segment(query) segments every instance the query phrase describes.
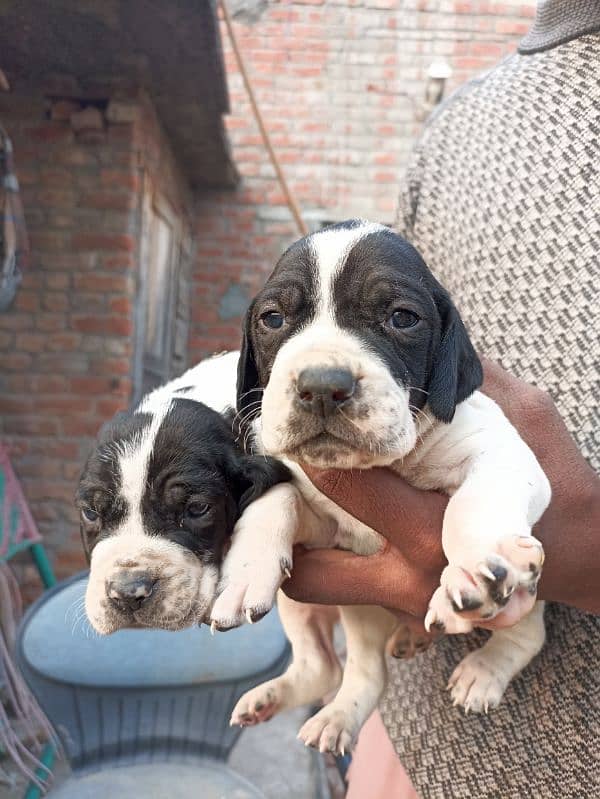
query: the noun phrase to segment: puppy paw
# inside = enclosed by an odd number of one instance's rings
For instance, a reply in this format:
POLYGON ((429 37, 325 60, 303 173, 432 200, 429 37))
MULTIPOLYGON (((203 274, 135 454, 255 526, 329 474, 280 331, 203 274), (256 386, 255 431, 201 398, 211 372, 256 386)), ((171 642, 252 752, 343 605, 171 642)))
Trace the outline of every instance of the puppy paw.
POLYGON ((230 726, 239 726, 243 727, 252 726, 270 720, 282 707, 282 692, 279 684, 281 680, 275 679, 262 684, 244 694, 238 701, 233 710, 230 721, 230 726))
POLYGON ((427 650, 435 638, 434 634, 421 631, 418 632, 405 624, 400 624, 388 641, 386 649, 391 656, 398 659, 409 659, 427 650))
POLYGON ((211 629, 227 630, 245 623, 254 623, 264 617, 274 606, 278 589, 284 580, 291 576, 291 560, 285 556, 276 560, 243 562, 239 567, 224 574, 219 588, 219 592, 210 614, 211 629))
POLYGON ((490 552, 480 559, 450 564, 443 571, 438 588, 431 600, 425 622, 426 630, 437 629, 450 633, 470 632, 476 622, 492 619, 501 612, 517 589, 526 590, 531 596, 535 596, 544 558, 542 544, 532 536, 509 536, 499 541, 495 552, 490 552))
POLYGON ((499 665, 493 662, 480 649, 466 656, 459 664, 454 671, 447 686, 451 693, 453 704, 463 706, 466 713, 472 712, 479 713, 483 712, 487 714, 489 709, 499 705, 508 683, 508 679, 499 665))
POLYGON ((345 710, 335 707, 333 703, 324 707, 314 716, 307 720, 298 733, 298 738, 303 741, 306 746, 311 746, 323 753, 330 752, 336 755, 344 755, 352 749, 358 732, 356 721, 345 710))

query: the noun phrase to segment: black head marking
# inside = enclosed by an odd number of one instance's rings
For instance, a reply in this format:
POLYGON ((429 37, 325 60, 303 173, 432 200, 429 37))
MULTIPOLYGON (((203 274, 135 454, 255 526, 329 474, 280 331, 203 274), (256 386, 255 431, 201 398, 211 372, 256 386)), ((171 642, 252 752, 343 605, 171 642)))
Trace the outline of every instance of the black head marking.
POLYGON ((448 422, 452 420, 456 406, 480 386, 483 378, 481 366, 459 314, 446 291, 437 281, 415 248, 391 230, 382 229, 366 235, 352 247, 334 282, 333 293, 336 320, 340 326, 358 334, 387 364, 393 376, 411 389, 410 404, 418 409, 428 404, 433 414, 441 421, 448 422), (418 324, 396 332, 388 322, 393 311, 399 308, 418 318, 418 324))
POLYGON ((98 434, 96 445, 88 457, 81 474, 76 494, 76 502, 80 508, 91 508, 100 516, 96 524, 80 519, 80 532, 84 551, 89 562, 93 547, 101 540, 115 530, 124 519, 128 509, 126 503, 120 495, 121 479, 119 463, 119 455, 125 447, 133 446, 135 442, 141 438, 151 425, 152 417, 151 413, 119 412, 111 420, 103 425, 98 434))
POLYGON ((245 410, 253 401, 260 399, 260 391, 266 384, 278 350, 290 336, 314 317, 318 300, 318 271, 308 239, 304 238, 294 243, 281 257, 263 289, 252 302, 245 316, 237 381, 237 411, 245 410), (282 327, 275 331, 266 329, 260 318, 274 310, 285 318, 282 327))

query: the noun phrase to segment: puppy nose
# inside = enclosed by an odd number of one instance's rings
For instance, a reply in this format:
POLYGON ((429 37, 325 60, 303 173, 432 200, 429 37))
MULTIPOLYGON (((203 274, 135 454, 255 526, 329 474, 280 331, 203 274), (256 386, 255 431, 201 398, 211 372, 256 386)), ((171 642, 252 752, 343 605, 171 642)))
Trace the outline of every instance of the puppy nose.
POLYGON ((296 385, 296 389, 299 402, 304 409, 313 413, 324 417, 330 415, 349 400, 355 391, 356 382, 352 373, 348 369, 330 368, 306 368, 299 374, 296 385))
POLYGON ((153 593, 156 583, 156 581, 147 574, 143 573, 127 574, 118 576, 107 582, 106 587, 106 593, 111 603, 121 610, 138 610, 150 597, 153 593))

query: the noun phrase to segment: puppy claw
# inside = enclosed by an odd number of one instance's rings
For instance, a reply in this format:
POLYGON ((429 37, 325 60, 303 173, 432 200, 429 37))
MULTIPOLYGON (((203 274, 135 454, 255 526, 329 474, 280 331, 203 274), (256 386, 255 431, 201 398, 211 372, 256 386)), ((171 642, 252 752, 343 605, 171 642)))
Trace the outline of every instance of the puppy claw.
POLYGON ((250 609, 247 609, 245 613, 246 618, 248 623, 251 624, 255 623, 254 622, 254 618, 253 620, 252 614, 250 609))
POLYGON ((458 588, 454 588, 452 592, 452 597, 455 603, 461 611, 463 608, 463 601, 460 590, 458 588))
POLYGON ((494 583, 496 581, 496 577, 492 571, 484 564, 479 564, 478 569, 479 573, 494 583))
POLYGON ((431 632, 431 628, 436 622, 436 614, 432 609, 428 609, 424 622, 424 626, 427 632, 431 632))
POLYGON ((210 628, 210 632, 212 636, 214 636, 217 629, 217 624, 215 620, 212 620, 211 623, 210 628))
POLYGON ((284 571, 285 576, 286 574, 287 579, 291 579, 291 572, 289 568, 285 568, 284 571))

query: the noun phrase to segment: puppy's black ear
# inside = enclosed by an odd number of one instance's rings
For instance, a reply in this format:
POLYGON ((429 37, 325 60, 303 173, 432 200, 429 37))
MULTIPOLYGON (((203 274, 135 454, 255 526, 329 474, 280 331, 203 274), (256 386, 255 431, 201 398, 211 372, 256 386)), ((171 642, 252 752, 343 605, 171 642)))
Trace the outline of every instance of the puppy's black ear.
POLYGON ((259 387, 259 376, 252 344, 251 335, 251 324, 254 301, 250 306, 247 312, 244 320, 242 342, 237 374, 237 410, 240 412, 251 403, 255 400, 260 399, 260 391, 253 391, 259 387))
POLYGON ((483 382, 482 366, 468 335, 467 331, 457 310, 446 291, 440 287, 435 298, 442 322, 441 338, 437 350, 434 354, 428 389, 428 405, 435 417, 444 422, 452 422, 457 404, 473 393, 483 382))
POLYGON ((240 515, 248 505, 258 498, 270 488, 279 483, 290 481, 293 477, 285 465, 276 459, 263 456, 243 456, 241 460, 241 484, 242 492, 239 499, 239 509, 240 515))

